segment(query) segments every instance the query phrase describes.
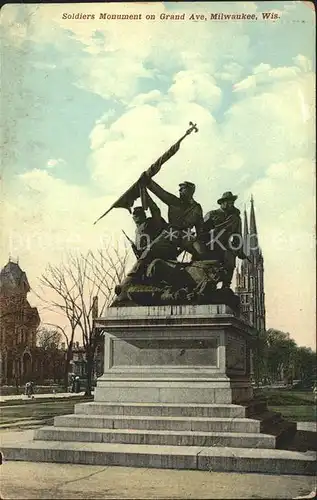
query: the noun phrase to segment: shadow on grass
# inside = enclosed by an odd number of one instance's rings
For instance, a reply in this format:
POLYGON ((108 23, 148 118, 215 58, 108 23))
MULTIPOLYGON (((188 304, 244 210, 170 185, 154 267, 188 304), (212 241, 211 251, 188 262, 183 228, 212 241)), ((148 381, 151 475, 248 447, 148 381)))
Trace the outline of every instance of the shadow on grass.
POLYGON ((291 442, 281 446, 281 448, 286 450, 303 452, 310 451, 317 451, 317 432, 297 430, 295 435, 291 442))

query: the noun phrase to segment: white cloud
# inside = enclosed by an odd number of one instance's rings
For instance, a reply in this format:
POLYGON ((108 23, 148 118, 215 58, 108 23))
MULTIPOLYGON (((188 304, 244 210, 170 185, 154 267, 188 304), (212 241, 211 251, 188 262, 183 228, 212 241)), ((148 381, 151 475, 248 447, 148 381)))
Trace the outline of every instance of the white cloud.
POLYGON ((263 91, 254 96, 246 97, 235 104, 226 114, 226 119, 223 128, 225 143, 234 145, 238 153, 245 157, 246 164, 260 172, 267 165, 282 161, 289 161, 298 157, 307 157, 312 158, 314 154, 313 113, 313 105, 314 99, 313 74, 303 74, 295 80, 282 82, 277 85, 272 84, 263 91), (298 95, 299 90, 305 97, 306 103, 311 111, 310 117, 303 119, 302 110, 302 103, 298 95))
POLYGON ((257 88, 258 86, 260 90, 262 86, 267 84, 280 82, 284 80, 287 81, 292 81, 296 80, 301 72, 301 68, 299 66, 289 67, 283 67, 273 68, 268 64, 261 64, 253 69, 253 74, 242 80, 234 85, 234 91, 239 92, 257 88))
POLYGON ((114 210, 104 221, 94 225, 94 221, 112 205, 114 197, 97 197, 89 190, 83 187, 71 185, 55 177, 46 171, 34 169, 17 177, 14 193, 12 200, 5 199, 3 205, 3 215, 6 222, 3 227, 0 251, 1 262, 5 262, 9 255, 20 258, 34 288, 38 285, 38 277, 44 270, 47 263, 58 264, 68 251, 85 251, 106 246, 110 244, 115 244, 117 240, 123 241, 121 228, 125 228, 130 232, 132 224, 126 210, 114 210))
POLYGON ((205 106, 210 109, 213 109, 220 104, 222 92, 213 79, 210 74, 204 73, 197 74, 195 71, 190 71, 181 71, 174 76, 174 81, 169 91, 173 99, 181 101, 181 102, 192 101, 205 106))
POLYGON ((253 69, 253 73, 256 74, 260 73, 267 72, 271 69, 271 67, 270 65, 265 63, 262 63, 258 65, 253 69))
POLYGON ((52 169, 58 166, 63 165, 66 163, 64 159, 60 158, 56 159, 51 158, 53 159, 49 159, 46 164, 46 168, 51 169, 52 169))
POLYGON ((33 65, 36 68, 46 70, 53 70, 57 68, 56 64, 52 64, 43 62, 34 62, 33 65))
POLYGON ((164 98, 163 97, 160 91, 156 89, 151 91, 147 93, 143 93, 139 94, 134 98, 130 104, 130 107, 139 106, 145 104, 153 104, 158 102, 162 100, 164 98))
POLYGON ((289 162, 269 165, 265 177, 255 182, 250 188, 256 200, 258 226, 260 233, 260 243, 263 250, 265 261, 265 280, 267 315, 268 325, 285 331, 296 332, 296 339, 300 345, 311 344, 315 327, 315 303, 314 299, 316 278, 314 262, 315 254, 315 247, 313 222, 315 191, 313 180, 314 176, 314 168, 313 163, 304 158, 298 158, 289 162))
POLYGON ((83 88, 95 93, 106 99, 118 99, 127 102, 137 93, 138 87, 138 80, 141 78, 153 78, 153 73, 145 68, 143 63, 139 60, 131 58, 127 49, 126 53, 122 52, 118 62, 118 55, 114 54, 109 54, 102 56, 96 56, 91 59, 83 59, 77 69, 77 74, 78 80, 76 84, 79 88, 83 88))
POLYGON ((305 72, 311 72, 312 70, 312 61, 308 58, 305 56, 301 54, 299 54, 293 58, 293 62, 300 68, 305 72))
POLYGON ((225 81, 229 81, 234 82, 239 79, 243 70, 243 66, 239 64, 232 61, 224 64, 220 72, 217 73, 217 79, 225 81))
MULTIPOLYGON (((32 29, 26 29, 27 23, 23 24, 24 29, 19 35, 19 41, 28 40, 38 43, 52 43, 63 53, 63 65, 71 67, 77 76, 76 85, 98 94, 106 99, 115 98, 127 103, 140 92, 139 83, 141 78, 150 78, 178 67, 184 71, 196 72, 196 76, 200 81, 200 88, 214 95, 212 88, 213 81, 203 81, 204 73, 214 74, 216 78, 221 74, 221 79, 236 78, 242 66, 250 56, 249 38, 239 23, 229 23, 225 27, 214 23, 212 31, 207 23, 182 22, 177 23, 163 22, 159 20, 159 14, 166 11, 165 4, 156 2, 147 4, 144 9, 132 4, 106 4, 106 13, 132 13, 139 12, 156 14, 158 20, 154 22, 144 21, 129 22, 99 21, 100 4, 89 4, 89 11, 96 16, 95 21, 87 22, 65 19, 61 18, 66 7, 54 5, 25 6, 19 10, 13 6, 6 6, 3 20, 11 43, 15 43, 16 37, 17 13, 22 11, 27 21, 32 23, 32 29), (70 52, 69 45, 70 40, 78 43, 82 54, 70 52), (223 57, 227 64, 222 68, 223 57), (99 36, 95 36, 97 29, 99 36)), ((190 4, 182 4, 181 12, 209 12, 210 6, 202 4, 195 4, 195 10, 190 4)), ((255 12, 256 6, 251 2, 244 6, 244 12, 255 12)), ((79 7, 68 5, 66 11, 70 14, 79 12, 79 7)), ((221 11, 222 7, 213 3, 213 11, 221 11)), ((241 6, 231 5, 233 11, 240 10, 241 6)))

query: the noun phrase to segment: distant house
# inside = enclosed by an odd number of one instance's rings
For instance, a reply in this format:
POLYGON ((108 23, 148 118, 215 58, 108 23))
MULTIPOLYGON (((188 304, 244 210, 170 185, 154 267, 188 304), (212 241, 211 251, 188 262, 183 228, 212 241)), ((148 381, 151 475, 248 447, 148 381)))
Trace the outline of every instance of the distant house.
MULTIPOLYGON (((70 363, 70 373, 80 377, 81 379, 85 379, 87 375, 86 360, 86 355, 84 346, 80 346, 78 341, 74 343, 72 351, 72 359, 70 363)), ((103 361, 104 357, 103 350, 103 341, 102 338, 100 342, 97 346, 94 361, 93 377, 96 378, 103 374, 103 361)), ((62 347, 66 348, 65 343, 62 347)))

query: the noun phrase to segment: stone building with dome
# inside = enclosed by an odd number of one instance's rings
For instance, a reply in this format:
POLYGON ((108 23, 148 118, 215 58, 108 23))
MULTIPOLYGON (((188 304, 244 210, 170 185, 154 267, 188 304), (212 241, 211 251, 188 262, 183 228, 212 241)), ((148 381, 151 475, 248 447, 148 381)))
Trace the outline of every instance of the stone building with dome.
POLYGON ((36 339, 37 329, 40 323, 40 318, 37 308, 30 305, 27 296, 30 291, 30 287, 26 273, 20 268, 19 263, 11 260, 0 270, 0 369, 1 385, 19 385, 25 383, 28 379, 33 379, 36 372, 38 375, 39 361, 39 353, 36 346, 36 339))

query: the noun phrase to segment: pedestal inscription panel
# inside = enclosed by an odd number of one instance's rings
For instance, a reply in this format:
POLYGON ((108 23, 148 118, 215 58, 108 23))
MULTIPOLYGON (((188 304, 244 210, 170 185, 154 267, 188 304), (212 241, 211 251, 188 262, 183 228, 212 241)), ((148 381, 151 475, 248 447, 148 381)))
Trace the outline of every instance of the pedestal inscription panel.
POLYGON ((171 340, 165 341, 152 339, 149 343, 149 340, 132 340, 128 342, 117 339, 111 339, 111 362, 110 367, 125 366, 193 366, 202 366, 215 367, 217 364, 217 352, 218 342, 214 339, 207 340, 183 339, 180 349, 180 340, 171 340))
POLYGON ((245 339, 237 337, 236 335, 227 335, 226 356, 226 365, 229 370, 235 370, 245 372, 246 370, 246 343, 245 339))

